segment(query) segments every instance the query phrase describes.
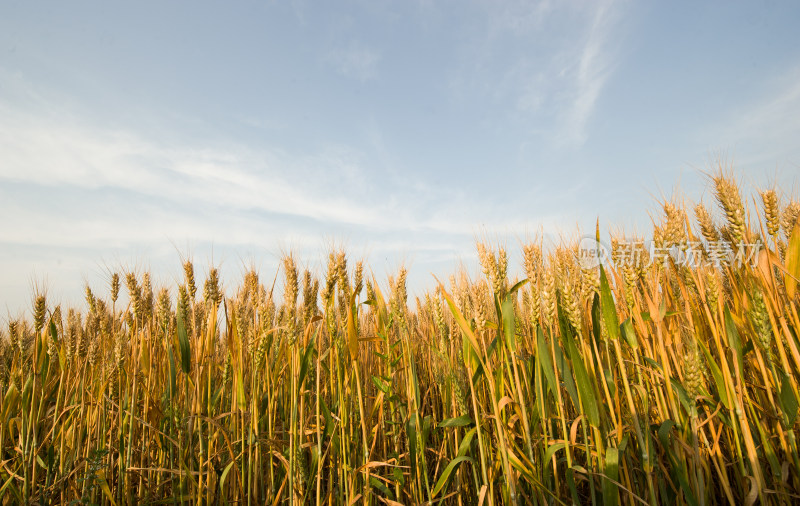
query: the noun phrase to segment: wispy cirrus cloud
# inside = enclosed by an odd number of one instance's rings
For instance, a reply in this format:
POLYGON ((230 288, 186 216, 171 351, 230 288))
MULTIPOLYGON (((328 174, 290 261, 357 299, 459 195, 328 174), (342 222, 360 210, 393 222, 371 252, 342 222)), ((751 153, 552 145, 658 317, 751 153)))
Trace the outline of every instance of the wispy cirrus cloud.
POLYGON ((451 80, 452 93, 463 100, 476 93, 488 94, 499 107, 505 107, 530 125, 531 131, 551 145, 562 148, 577 148, 585 143, 589 135, 590 122, 603 91, 614 71, 618 54, 620 21, 624 15, 624 2, 608 0, 589 4, 570 2, 490 2, 480 3, 486 14, 486 33, 481 37, 473 37, 473 43, 451 80))
POLYGON ((57 195, 61 192, 85 195, 68 203, 55 204, 52 198, 43 198, 40 205, 34 207, 29 198, 9 192, 0 207, 5 214, 21 217, 15 226, 6 229, 3 240, 30 244, 50 241, 53 245, 98 242, 104 237, 119 243, 189 237, 210 241, 222 237, 235 242, 245 241, 249 230, 264 231, 265 216, 275 223, 266 229, 272 237, 315 234, 320 230, 349 230, 364 238, 377 233, 420 234, 435 232, 448 237, 470 237, 477 222, 501 229, 519 229, 520 223, 508 221, 509 211, 497 212, 490 202, 482 202, 456 188, 433 187, 422 178, 396 177, 390 182, 374 178, 366 167, 371 163, 361 151, 344 145, 325 144, 312 154, 294 154, 281 149, 222 142, 197 146, 152 139, 140 131, 96 127, 65 113, 30 113, 18 110, 13 105, 0 102, 0 181, 42 195, 57 195), (49 221, 62 223, 44 238, 39 233, 49 221), (59 211, 54 205, 73 205, 73 209, 59 211))
POLYGON ((115 189, 186 205, 194 203, 238 210, 253 209, 264 212, 289 215, 333 223, 368 226, 381 224, 382 213, 367 213, 365 206, 347 198, 348 179, 359 179, 354 164, 342 150, 328 149, 314 155, 293 158, 281 151, 255 150, 244 146, 206 147, 182 146, 166 147, 134 133, 97 130, 74 124, 45 121, 39 123, 5 110, 0 124, 0 180, 40 185, 115 189))
POLYGON ((800 135, 800 67, 796 67, 766 80, 759 97, 732 107, 722 123, 717 122, 705 125, 695 133, 695 138, 709 145, 716 145, 720 142, 727 142, 727 149, 734 149, 737 164, 757 167, 766 162, 787 161, 797 165, 800 152, 796 140, 800 135))
POLYGON ((327 54, 326 61, 339 73, 344 76, 358 80, 365 81, 376 78, 378 74, 378 67, 381 61, 382 57, 381 53, 375 49, 364 44, 358 41, 352 41, 348 44, 334 49, 327 54))
POLYGON ((613 2, 598 2, 590 27, 580 50, 577 62, 569 71, 570 90, 567 94, 566 107, 561 111, 559 120, 560 126, 559 142, 568 145, 579 145, 585 143, 587 136, 587 126, 601 92, 613 70, 613 51, 609 48, 610 40, 616 25, 618 16, 617 7, 613 2))
POLYGON ((482 0, 483 5, 489 9, 490 14, 488 18, 490 34, 496 35, 510 32, 519 35, 524 35, 533 30, 541 29, 548 16, 556 6, 551 0, 541 0, 534 2, 527 0, 507 0, 500 2, 489 0, 482 0))

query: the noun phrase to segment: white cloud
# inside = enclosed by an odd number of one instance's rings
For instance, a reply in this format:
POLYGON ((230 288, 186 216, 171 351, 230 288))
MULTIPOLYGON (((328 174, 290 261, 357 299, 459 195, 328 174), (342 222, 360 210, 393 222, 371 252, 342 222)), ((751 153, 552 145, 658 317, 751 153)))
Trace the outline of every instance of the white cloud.
POLYGON ((111 132, 84 127, 69 121, 36 120, 0 106, 0 179, 42 185, 66 185, 84 188, 110 187, 186 204, 205 203, 242 210, 250 209, 355 225, 378 225, 385 216, 367 213, 367 208, 347 199, 340 191, 345 191, 350 180, 358 177, 358 170, 351 166, 342 151, 328 150, 314 156, 290 160, 283 152, 257 152, 241 145, 219 149, 186 146, 166 148, 130 132, 111 132), (324 187, 322 183, 333 179, 326 174, 336 174, 340 179, 338 187, 324 187))
POLYGON ((251 213, 282 217, 284 230, 269 228, 271 235, 285 236, 292 223, 303 223, 298 233, 309 235, 324 227, 358 230, 360 236, 383 232, 413 234, 430 231, 451 236, 472 235, 474 222, 498 228, 518 227, 488 202, 476 201, 455 189, 432 187, 420 180, 396 178, 392 181, 371 181, 363 154, 347 146, 325 145, 317 153, 296 155, 280 150, 233 144, 200 147, 183 145, 168 147, 163 140, 154 141, 139 133, 91 127, 65 115, 29 115, 0 102, 0 181, 50 189, 72 195, 79 188, 90 198, 68 212, 60 212, 44 202, 36 206, 18 196, 8 194, 0 207, 5 215, 19 217, 15 224, 6 228, 3 240, 28 244, 45 243, 68 245, 95 244, 105 239, 121 244, 189 237, 205 240, 223 237, 230 242, 247 242, 248 231, 265 229, 251 213), (112 209, 104 212, 105 201, 91 200, 110 193, 119 196, 112 209), (217 214, 236 220, 229 224, 217 214), (53 230, 44 238, 41 230, 53 230))
POLYGON ((563 144, 579 145, 584 143, 587 137, 586 128, 600 94, 612 70, 612 57, 607 46, 609 38, 614 28, 616 19, 613 5, 609 2, 600 2, 597 7, 594 16, 586 41, 581 49, 577 67, 571 72, 569 77, 572 82, 572 90, 568 95, 570 103, 562 114, 560 139, 563 144))
POLYGON ((497 34, 503 34, 509 32, 522 35, 532 30, 539 30, 554 8, 553 3, 549 0, 541 0, 534 2, 527 0, 508 0, 500 2, 493 0, 485 0, 481 2, 490 10, 489 23, 490 33, 497 34))
POLYGON ((378 66, 382 58, 381 54, 376 50, 356 41, 352 41, 349 45, 332 50, 327 56, 327 60, 335 69, 339 73, 347 77, 356 79, 361 81, 365 81, 376 78, 378 73, 378 66))
POLYGON ((621 3, 613 0, 589 3, 571 2, 556 3, 545 1, 535 3, 515 1, 480 3, 485 11, 487 32, 484 37, 471 36, 473 44, 451 81, 451 89, 455 97, 466 101, 471 94, 489 95, 501 106, 508 106, 529 123, 532 132, 545 138, 549 144, 564 148, 580 147, 587 140, 589 124, 603 90, 614 70, 618 43, 621 3))
POLYGON ((751 166, 764 170, 764 163, 774 164, 776 160, 790 163, 796 166, 800 161, 800 149, 797 145, 797 140, 800 135, 800 67, 787 70, 778 77, 764 80, 767 82, 761 97, 746 104, 735 107, 725 119, 723 123, 707 124, 694 135, 705 144, 723 142, 730 143, 724 148, 734 149, 736 166, 751 166))

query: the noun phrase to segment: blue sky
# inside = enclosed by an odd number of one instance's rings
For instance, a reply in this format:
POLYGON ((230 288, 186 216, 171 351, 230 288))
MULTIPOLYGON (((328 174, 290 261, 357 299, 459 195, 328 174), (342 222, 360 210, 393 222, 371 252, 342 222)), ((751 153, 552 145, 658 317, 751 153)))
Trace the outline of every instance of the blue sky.
POLYGON ((407 262, 413 291, 433 286, 431 274, 448 275, 460 261, 475 270, 474 239, 483 233, 517 251, 520 240, 542 234, 549 238, 590 230, 598 216, 604 229, 647 231, 658 198, 675 194, 710 201, 703 173, 720 154, 732 162, 745 189, 776 182, 786 199, 797 192, 800 157, 800 7, 794 2, 605 2, 438 1, 248 2, 3 2, 0 9, 0 300, 12 315, 28 306, 33 286, 45 286, 52 299, 79 302, 85 281, 104 294, 109 270, 152 269, 156 281, 173 287, 179 276, 180 254, 194 256, 201 277, 211 263, 220 264, 230 286, 251 262, 272 278, 282 251, 292 250, 311 268, 321 268, 331 244, 346 246, 352 257, 365 257, 380 280, 407 262))

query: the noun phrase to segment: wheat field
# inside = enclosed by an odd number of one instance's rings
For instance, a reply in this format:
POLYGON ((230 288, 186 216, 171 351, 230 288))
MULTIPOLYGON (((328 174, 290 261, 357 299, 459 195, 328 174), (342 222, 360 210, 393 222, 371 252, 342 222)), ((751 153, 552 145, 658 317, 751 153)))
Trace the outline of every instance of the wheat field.
POLYGON ((616 237, 604 248, 599 229, 582 240, 549 246, 539 240, 520 245, 522 265, 509 267, 505 246, 479 242, 476 247, 484 275, 471 277, 461 269, 430 291, 409 301, 404 268, 385 281, 373 278, 367 265, 332 250, 324 273, 301 271, 298 257, 285 255, 280 273, 246 272, 241 281, 223 283, 216 268, 201 282, 187 259, 178 286, 154 287, 147 272, 114 272, 106 286, 86 286, 86 304, 73 309, 50 303, 45 293, 34 293, 30 317, 9 317, 0 337, 0 491, 2 504, 630 504, 788 504, 800 501, 800 455, 797 444, 800 373, 800 203, 769 189, 745 196, 731 175, 720 172, 708 178, 714 202, 691 204, 677 200, 662 202, 650 238, 616 237))

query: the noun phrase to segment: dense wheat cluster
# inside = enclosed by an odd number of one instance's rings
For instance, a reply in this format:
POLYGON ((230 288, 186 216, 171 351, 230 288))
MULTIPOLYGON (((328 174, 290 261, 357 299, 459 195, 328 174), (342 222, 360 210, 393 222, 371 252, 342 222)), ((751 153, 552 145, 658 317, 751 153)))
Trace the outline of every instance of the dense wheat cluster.
POLYGON ((30 317, 9 317, 0 337, 0 495, 3 503, 70 504, 356 504, 719 504, 790 503, 800 501, 800 454, 797 447, 800 332, 800 204, 769 188, 748 201, 732 178, 721 173, 709 179, 715 203, 664 202, 650 241, 614 236, 602 265, 584 256, 586 241, 549 246, 537 241, 521 245, 522 265, 510 265, 504 247, 479 242, 480 277, 457 272, 434 290, 409 301, 404 268, 385 283, 372 277, 367 266, 333 250, 322 274, 301 269, 295 256, 284 257, 280 274, 247 271, 238 286, 221 280, 215 268, 201 281, 191 261, 183 263, 182 284, 154 287, 148 273, 120 272, 109 277, 109 286, 86 286, 86 306, 71 309, 52 304, 43 293, 34 294, 30 317))

